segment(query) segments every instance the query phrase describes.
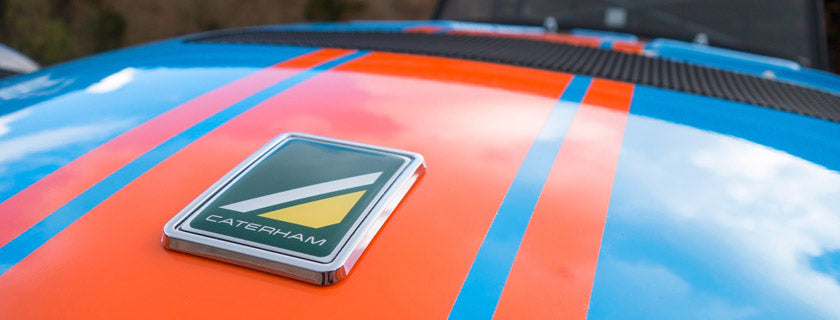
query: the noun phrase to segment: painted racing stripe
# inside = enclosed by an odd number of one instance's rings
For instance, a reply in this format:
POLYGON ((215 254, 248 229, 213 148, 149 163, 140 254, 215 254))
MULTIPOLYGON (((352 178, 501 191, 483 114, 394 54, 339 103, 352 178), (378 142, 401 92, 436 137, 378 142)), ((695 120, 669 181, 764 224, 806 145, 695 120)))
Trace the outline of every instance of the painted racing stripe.
POLYGON ((492 32, 468 30, 448 30, 447 33, 452 34, 477 35, 501 37, 518 38, 536 40, 582 46, 593 47, 597 48, 601 46, 602 40, 594 37, 578 36, 566 34, 548 33, 533 34, 521 33, 508 33, 492 32))
POLYGON ((569 129, 533 214, 506 283, 494 317, 500 319, 540 319, 547 318, 582 319, 586 317, 603 232, 612 191, 615 174, 634 88, 632 84, 599 79, 594 79, 569 129))
POLYGON ((94 185, 44 218, 21 234, 0 248, 0 276, 25 257, 126 185, 168 157, 214 129, 273 96, 294 86, 326 70, 366 54, 360 51, 339 50, 330 52, 338 53, 338 57, 332 54, 309 69, 305 69, 242 100, 218 112, 186 130, 181 132, 127 164, 94 185))
POLYGON ((611 48, 612 50, 622 52, 634 54, 642 54, 644 50, 644 44, 640 42, 616 41, 612 43, 611 48))
POLYGON ((486 319, 492 317, 520 243, 557 153, 563 142, 566 132, 591 81, 589 77, 575 76, 546 120, 535 141, 528 152, 487 233, 449 316, 450 319, 471 319, 475 318, 486 319))
POLYGON ((337 310, 356 318, 435 319, 447 316, 484 235, 530 146, 572 75, 539 70, 442 58, 375 52, 339 66, 266 101, 210 132, 130 183, 0 277, 0 318, 56 318, 68 314, 91 318, 112 317, 126 314, 143 318, 261 318, 276 317, 322 319, 334 318, 337 310), (401 203, 346 280, 330 287, 318 287, 281 277, 164 249, 160 244, 161 228, 170 218, 232 168, 282 132, 302 132, 421 152, 431 169, 401 203), (481 139, 489 134, 500 134, 498 139, 481 139), (312 309, 312 302, 331 307, 312 309))
POLYGON ((276 83, 293 75, 296 71, 288 69, 308 68, 316 64, 345 53, 340 50, 318 50, 277 64, 230 83, 187 102, 105 143, 43 178, 0 204, 0 248, 4 245, 80 194, 125 165, 184 130, 204 119, 276 83))
MULTIPOLYGON (((14 79, 5 80, 11 87, 0 89, 0 122, 5 122, 0 137, 0 202, 1 203, 86 154, 112 140, 194 99, 277 64, 316 50, 310 47, 263 46, 259 47, 229 45, 218 51, 213 44, 186 44, 180 39, 173 39, 90 57, 82 61, 57 66, 14 79)), ((116 153, 104 161, 77 173, 77 179, 98 167, 111 163, 111 158, 123 158, 122 153, 116 153)))

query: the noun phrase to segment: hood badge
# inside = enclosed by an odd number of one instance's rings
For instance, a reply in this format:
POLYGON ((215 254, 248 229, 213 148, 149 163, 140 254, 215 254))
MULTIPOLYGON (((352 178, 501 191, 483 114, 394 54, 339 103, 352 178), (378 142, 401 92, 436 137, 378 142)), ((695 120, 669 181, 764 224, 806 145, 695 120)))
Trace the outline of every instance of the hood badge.
POLYGON ((166 248, 198 255, 284 276, 319 285, 328 285, 343 279, 396 206, 425 169, 423 157, 416 153, 298 133, 290 133, 278 137, 251 156, 213 185, 168 222, 164 229, 163 243, 166 248))

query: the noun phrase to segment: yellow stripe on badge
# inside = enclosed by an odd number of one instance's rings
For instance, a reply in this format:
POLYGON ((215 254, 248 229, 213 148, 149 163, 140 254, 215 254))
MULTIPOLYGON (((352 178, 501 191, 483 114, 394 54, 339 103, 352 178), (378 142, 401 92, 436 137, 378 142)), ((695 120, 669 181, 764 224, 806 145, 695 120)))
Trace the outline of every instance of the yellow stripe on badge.
POLYGON ((363 190, 304 203, 260 214, 259 216, 314 228, 319 228, 340 223, 366 191, 363 190))
MULTIPOLYGON (((260 214, 258 216, 314 228, 319 228, 340 223, 364 194, 364 190, 311 201, 260 214)), ((316 184, 267 195, 222 206, 219 208, 241 212, 250 212, 298 200, 335 192, 371 185, 378 179, 382 172, 380 171, 316 184)))

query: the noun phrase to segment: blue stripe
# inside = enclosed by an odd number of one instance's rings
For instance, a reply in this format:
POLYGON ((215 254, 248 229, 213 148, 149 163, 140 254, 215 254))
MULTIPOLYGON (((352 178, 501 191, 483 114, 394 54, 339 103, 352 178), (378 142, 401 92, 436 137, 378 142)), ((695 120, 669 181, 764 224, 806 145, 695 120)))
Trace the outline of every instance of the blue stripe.
POLYGON ((525 158, 496 215, 481 246, 449 316, 450 319, 488 319, 492 317, 524 234, 551 168, 568 129, 591 81, 589 77, 575 76, 548 117, 525 158))
POLYGON ((825 150, 840 150, 840 128, 833 122, 783 111, 696 95, 687 94, 668 90, 637 85, 630 113, 659 119, 725 135, 741 138, 785 152, 835 171, 840 171, 840 158, 825 150), (812 142, 807 144, 803 143, 804 139, 812 142))
POLYGON ((0 80, 0 87, 8 93, 10 87, 29 88, 25 90, 15 90, 0 97, 0 117, 10 116, 0 137, 0 202, 4 202, 57 170, 110 140, 184 103, 231 82, 278 63, 317 50, 311 47, 247 46, 228 44, 185 44, 180 40, 171 40, 124 50, 119 50, 68 63, 46 68, 33 73, 0 80), (88 87, 122 71, 131 80, 110 92, 89 92, 88 87))
POLYGON ((57 234, 115 193, 153 167, 204 135, 262 102, 328 69, 366 54, 366 52, 359 51, 354 53, 335 59, 301 72, 234 104, 175 136, 121 168, 75 198, 8 243, 0 249, 0 276, 57 234))

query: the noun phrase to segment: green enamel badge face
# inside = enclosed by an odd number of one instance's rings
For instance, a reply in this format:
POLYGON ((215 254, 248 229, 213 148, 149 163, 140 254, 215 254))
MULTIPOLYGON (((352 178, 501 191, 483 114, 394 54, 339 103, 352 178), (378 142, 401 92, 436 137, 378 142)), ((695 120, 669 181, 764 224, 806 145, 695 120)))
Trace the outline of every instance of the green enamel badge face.
POLYGON ((287 133, 279 136, 246 159, 183 209, 164 226, 163 245, 168 248, 321 285, 336 283, 346 277, 370 242, 406 194, 425 171, 423 156, 413 152, 300 133, 287 133))
POLYGON ((256 164, 236 177, 184 224, 183 229, 187 231, 320 262, 329 262, 374 204, 378 201, 399 172, 407 165, 410 159, 400 155, 369 149, 291 137, 267 154, 256 164))

